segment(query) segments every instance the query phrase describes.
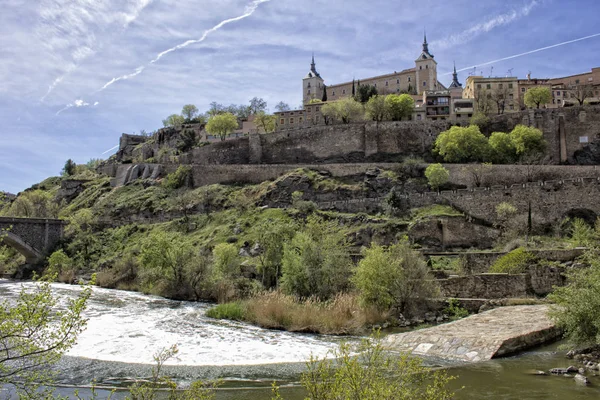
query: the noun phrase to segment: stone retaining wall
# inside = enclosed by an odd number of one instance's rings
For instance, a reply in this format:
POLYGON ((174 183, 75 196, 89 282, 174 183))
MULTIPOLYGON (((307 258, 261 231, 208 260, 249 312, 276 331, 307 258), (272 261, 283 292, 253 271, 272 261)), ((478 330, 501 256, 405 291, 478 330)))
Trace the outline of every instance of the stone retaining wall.
MULTIPOLYGON (((461 262, 464 274, 475 274, 486 273, 497 259, 507 254, 507 252, 470 252, 461 254, 461 262)), ((527 250, 532 253, 538 258, 553 261, 565 262, 574 260, 579 257, 584 253, 585 249, 579 248, 575 249, 538 250, 527 250)))

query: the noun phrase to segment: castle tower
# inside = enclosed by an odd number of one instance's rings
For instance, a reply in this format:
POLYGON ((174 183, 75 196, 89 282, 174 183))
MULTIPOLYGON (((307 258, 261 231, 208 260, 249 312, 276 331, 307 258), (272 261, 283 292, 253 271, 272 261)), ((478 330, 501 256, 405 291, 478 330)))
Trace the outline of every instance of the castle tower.
POLYGON ((313 99, 322 99, 323 93, 324 81, 316 70, 316 66, 313 53, 310 71, 307 75, 303 80, 303 104, 307 104, 313 99))
POLYGON ((452 98, 461 98, 463 89, 462 84, 459 82, 455 64, 454 63, 453 78, 452 82, 448 88, 451 93, 452 98))
POLYGON ((434 57, 429 51, 426 33, 424 35, 424 40, 421 55, 415 60, 416 74, 416 83, 417 87, 416 90, 419 95, 423 94, 424 91, 429 90, 437 90, 437 63, 434 58, 434 57))

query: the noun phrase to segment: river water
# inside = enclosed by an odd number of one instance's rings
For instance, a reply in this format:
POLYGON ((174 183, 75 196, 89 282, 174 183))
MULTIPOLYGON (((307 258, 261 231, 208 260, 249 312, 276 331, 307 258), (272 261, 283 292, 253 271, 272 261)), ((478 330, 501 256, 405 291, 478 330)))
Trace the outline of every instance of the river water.
MULTIPOLYGON (((333 336, 298 334, 266 330, 240 323, 213 320, 204 316, 209 304, 173 301, 131 292, 95 288, 85 314, 89 320, 87 328, 80 336, 78 342, 57 366, 59 383, 63 385, 85 386, 94 381, 98 384, 114 387, 125 387, 131 379, 149 377, 154 354, 160 349, 176 344, 180 350, 177 356, 168 361, 165 372, 183 384, 199 379, 225 379, 223 387, 218 393, 217 399, 270 399, 270 383, 276 379, 282 386, 282 393, 287 400, 303 399, 304 393, 297 383, 305 361, 312 355, 323 357, 343 339, 333 336)), ((457 391, 456 399, 579 399, 600 398, 600 379, 591 376, 592 387, 580 387, 570 378, 532 375, 534 371, 567 366, 568 362, 556 344, 517 356, 470 365, 446 365, 450 373, 459 377, 451 384, 457 391)), ((31 288, 31 284, 0 280, 0 299, 15 299, 22 287, 31 288)), ((53 290, 64 300, 76 296, 80 289, 76 286, 53 284, 53 290)), ((72 388, 61 388, 60 393, 67 395, 72 392, 72 388)))

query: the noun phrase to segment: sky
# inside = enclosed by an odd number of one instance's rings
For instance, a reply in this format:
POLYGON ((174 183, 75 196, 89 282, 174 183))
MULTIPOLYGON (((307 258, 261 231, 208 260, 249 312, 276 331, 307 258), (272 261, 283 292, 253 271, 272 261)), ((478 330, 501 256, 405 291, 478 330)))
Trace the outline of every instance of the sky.
POLYGON ((461 72, 458 79, 463 83, 471 71, 484 75, 525 77, 529 71, 538 78, 566 76, 600 67, 600 4, 599 0, 456 0, 449 2, 434 0, 174 0, 0 0, 0 186, 0 190, 16 193, 60 171, 69 157, 81 164, 92 158, 106 158, 113 152, 103 153, 117 145, 121 134, 159 129, 165 116, 180 112, 183 105, 193 103, 203 112, 211 102, 242 104, 255 96, 264 98, 272 110, 280 100, 296 108, 301 102, 301 79, 309 72, 311 53, 315 54, 317 68, 328 85, 412 68, 420 52, 424 29, 438 65, 439 81, 450 84, 453 61, 461 72), (538 52, 528 52, 563 43, 538 52))

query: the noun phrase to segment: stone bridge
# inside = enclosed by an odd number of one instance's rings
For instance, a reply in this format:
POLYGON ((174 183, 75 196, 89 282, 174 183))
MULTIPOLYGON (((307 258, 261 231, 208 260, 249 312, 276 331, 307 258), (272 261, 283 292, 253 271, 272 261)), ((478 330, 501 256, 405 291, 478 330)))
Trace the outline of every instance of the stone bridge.
POLYGON ((28 264, 36 264, 43 260, 51 249, 63 238, 64 226, 68 223, 64 220, 48 219, 20 218, 5 217, 0 217, 0 237, 2 237, 2 243, 8 245, 24 255, 28 264))

